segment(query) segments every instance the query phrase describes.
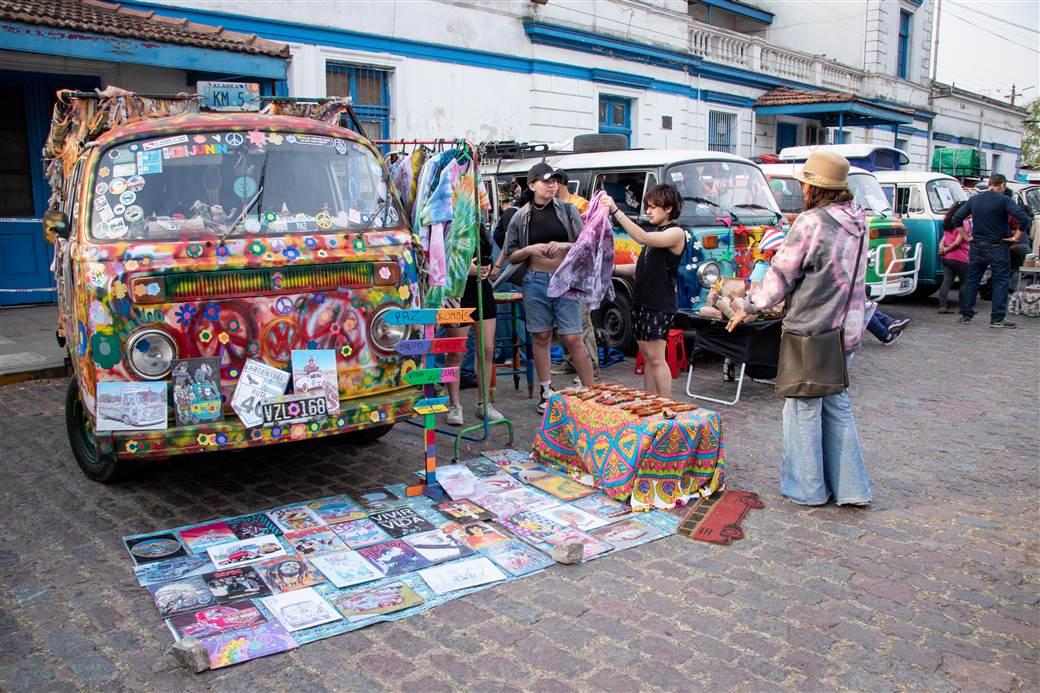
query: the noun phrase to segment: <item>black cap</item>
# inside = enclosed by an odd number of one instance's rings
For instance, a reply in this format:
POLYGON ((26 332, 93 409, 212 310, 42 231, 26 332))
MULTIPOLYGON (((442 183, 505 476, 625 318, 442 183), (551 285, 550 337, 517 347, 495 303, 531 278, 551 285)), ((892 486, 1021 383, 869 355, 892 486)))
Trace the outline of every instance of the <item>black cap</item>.
POLYGON ((558 178, 562 184, 566 185, 569 181, 569 176, 564 169, 556 169, 555 173, 558 178))
POLYGON ((539 162, 530 168, 528 172, 527 179, 528 183, 532 183, 538 181, 548 181, 554 178, 560 181, 560 174, 548 164, 544 162, 539 162))

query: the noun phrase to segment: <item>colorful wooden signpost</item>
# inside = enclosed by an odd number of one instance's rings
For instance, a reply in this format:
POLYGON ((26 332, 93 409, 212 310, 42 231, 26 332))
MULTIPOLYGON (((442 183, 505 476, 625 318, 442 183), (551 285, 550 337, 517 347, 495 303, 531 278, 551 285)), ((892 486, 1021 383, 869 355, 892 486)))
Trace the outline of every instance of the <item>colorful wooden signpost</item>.
POLYGON ((474 322, 472 315, 473 309, 413 309, 387 312, 385 319, 388 323, 398 325, 424 325, 424 339, 400 341, 395 349, 402 355, 424 358, 424 368, 412 370, 403 376, 406 383, 423 386, 423 398, 413 406, 413 410, 424 417, 425 475, 422 483, 408 487, 408 496, 425 495, 435 499, 443 499, 445 494, 436 479, 436 414, 448 411, 448 398, 436 396, 436 384, 458 381, 459 371, 458 367, 436 368, 435 357, 440 354, 466 352, 466 338, 434 338, 436 326, 446 324, 465 324, 474 322))

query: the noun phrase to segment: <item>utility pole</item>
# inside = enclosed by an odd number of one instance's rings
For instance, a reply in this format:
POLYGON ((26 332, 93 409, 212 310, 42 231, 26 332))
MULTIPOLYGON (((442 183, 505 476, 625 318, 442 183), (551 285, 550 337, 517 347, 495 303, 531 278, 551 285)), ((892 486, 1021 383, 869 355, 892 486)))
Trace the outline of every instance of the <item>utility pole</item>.
MULTIPOLYGON (((937 0, 933 50, 931 65, 931 77, 928 84, 928 107, 930 111, 934 111, 934 94, 937 72, 937 68, 939 53, 939 41, 941 21, 941 10, 942 0, 937 0)), ((928 121, 926 149, 926 170, 932 170, 933 148, 934 117, 928 121)))
POLYGON ((1015 105, 1016 93, 1016 83, 1013 83, 1012 88, 1012 90, 1010 96, 1010 104, 1012 107, 1015 105))

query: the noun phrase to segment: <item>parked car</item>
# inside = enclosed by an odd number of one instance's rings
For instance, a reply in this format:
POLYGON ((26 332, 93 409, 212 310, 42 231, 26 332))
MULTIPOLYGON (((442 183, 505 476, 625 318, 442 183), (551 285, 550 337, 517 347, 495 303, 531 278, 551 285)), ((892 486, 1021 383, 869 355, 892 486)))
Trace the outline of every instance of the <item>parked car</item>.
POLYGON ((877 171, 876 176, 889 202, 907 229, 909 242, 912 246, 922 245, 920 256, 917 293, 926 295, 932 293, 942 281, 943 270, 938 249, 943 234, 942 222, 947 210, 956 203, 967 200, 967 195, 956 178, 945 174, 922 171, 877 171))
MULTIPOLYGON (((769 227, 786 225, 759 167, 744 157, 712 151, 667 149, 663 150, 629 150, 576 154, 546 154, 539 157, 555 168, 567 170, 571 192, 590 199, 601 188, 638 224, 650 225, 642 201, 646 191, 663 181, 676 185, 685 199, 683 211, 677 222, 687 231, 688 240, 679 269, 678 294, 680 312, 694 313, 701 307, 710 286, 724 276, 748 277, 756 259, 755 243, 769 227)), ((614 277, 615 299, 600 305, 596 321, 605 333, 608 345, 632 353, 636 347, 631 325, 632 283, 626 278, 614 277)), ((485 162, 482 172, 491 195, 497 196, 497 185, 515 180, 526 186, 526 173, 538 157, 485 162)), ((635 264, 641 246, 615 226, 615 264, 635 264)))
MULTIPOLYGON (((90 478, 106 482, 117 479, 130 461, 188 453, 248 447, 355 432, 360 439, 382 436, 398 418, 409 416, 420 391, 401 377, 417 363, 396 353, 394 346, 414 329, 389 323, 387 311, 418 307, 419 287, 417 252, 399 203, 387 190, 388 172, 378 149, 357 132, 315 119, 253 113, 188 113, 172 117, 147 117, 103 131, 66 162, 60 206, 48 215, 47 227, 55 241, 60 335, 74 368, 66 396, 67 433, 77 463, 90 478), (105 382, 169 381, 175 358, 216 357, 219 362, 219 389, 229 403, 247 358, 286 369, 293 349, 335 349, 341 413, 284 436, 280 427, 247 427, 227 403, 222 421, 207 411, 192 409, 197 424, 152 431, 96 432, 97 384, 105 382), (144 331, 151 349, 133 348, 144 331)), ((193 391, 194 403, 204 403, 209 395, 193 391)), ((60 141, 64 131, 56 130, 51 137, 60 141)))
MULTIPOLYGON (((868 228, 870 239, 866 279, 868 294, 875 300, 910 294, 916 290, 921 244, 910 246, 907 242, 907 230, 893 210, 875 176, 864 169, 853 167, 849 170, 848 185, 857 203, 867 211, 868 228)), ((774 196, 789 223, 803 210, 804 204, 801 187, 793 174, 801 168, 800 164, 768 164, 761 167, 769 182, 774 196)))

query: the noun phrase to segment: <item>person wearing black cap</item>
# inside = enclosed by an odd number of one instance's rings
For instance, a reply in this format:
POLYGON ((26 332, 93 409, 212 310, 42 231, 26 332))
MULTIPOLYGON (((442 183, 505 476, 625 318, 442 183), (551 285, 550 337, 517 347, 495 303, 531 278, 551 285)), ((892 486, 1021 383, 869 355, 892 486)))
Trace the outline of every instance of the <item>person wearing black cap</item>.
POLYGON ((504 252, 511 265, 501 275, 522 283, 527 326, 532 335, 535 366, 541 389, 538 411, 543 412, 552 393, 549 352, 554 326, 584 385, 593 383, 593 369, 591 360, 582 339, 581 303, 573 299, 548 297, 549 280, 579 236, 582 228, 581 216, 577 209, 557 198, 560 175, 549 165, 542 162, 531 167, 526 180, 534 198, 514 215, 506 232, 504 252))
POLYGON ((565 170, 561 169, 556 170, 560 181, 558 186, 557 197, 564 202, 574 205, 580 213, 584 214, 589 205, 589 201, 581 196, 571 192, 569 186, 569 176, 565 170))

